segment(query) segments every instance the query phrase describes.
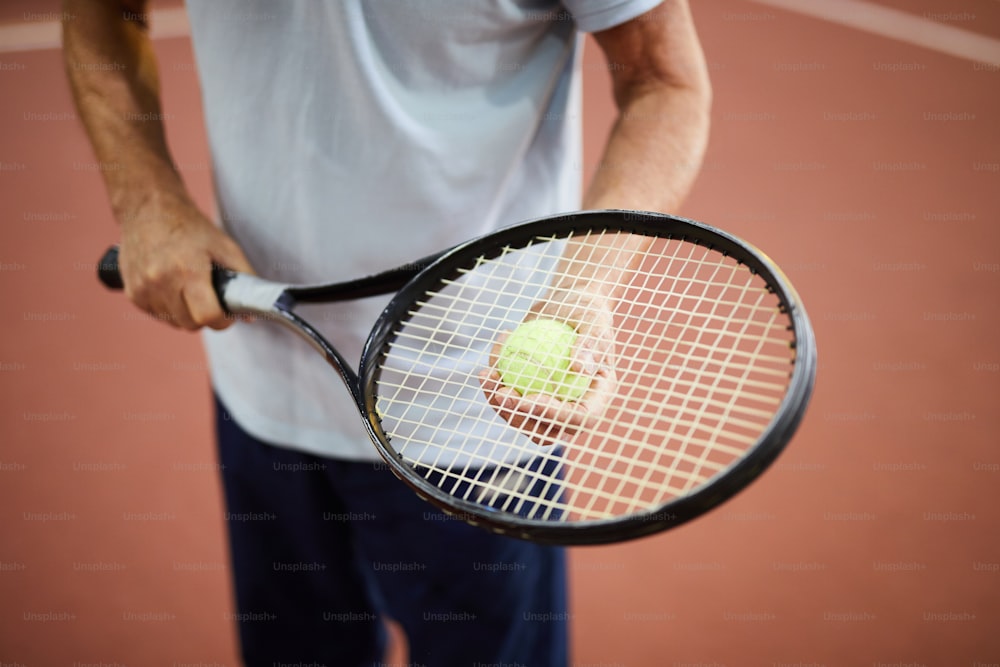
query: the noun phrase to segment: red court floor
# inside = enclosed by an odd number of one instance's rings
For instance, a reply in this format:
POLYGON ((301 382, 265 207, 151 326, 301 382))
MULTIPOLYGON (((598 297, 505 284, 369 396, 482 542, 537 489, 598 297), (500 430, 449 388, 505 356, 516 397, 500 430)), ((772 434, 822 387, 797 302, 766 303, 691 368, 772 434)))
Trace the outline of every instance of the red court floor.
MULTIPOLYGON (((626 544, 572 550, 573 665, 629 667, 846 665, 946 667, 1000 665, 1000 106, 1000 62, 980 63, 764 4, 735 0, 693 2, 714 83, 713 134, 704 170, 682 213, 750 239, 783 266, 801 294, 816 328, 821 361, 814 401, 796 439, 772 470, 739 499, 676 531, 626 544)), ((98 171, 71 104, 56 49, 8 50, 0 43, 0 577, 0 665, 237 665, 220 493, 212 446, 207 375, 199 338, 157 324, 96 283, 93 266, 102 248, 117 239, 98 171)), ((201 203, 211 205, 209 164, 189 41, 176 37, 158 40, 169 138, 180 168, 201 203)), ((983 0, 884 1, 879 5, 903 10, 928 22, 1000 39, 1000 4, 983 0)), ((586 172, 593 168, 611 116, 606 69, 592 47, 586 60, 588 117, 586 172)), ((11 2, 0 11, 0 25, 34 28, 57 3, 11 2)), ((389 665, 408 662, 397 646, 389 665)))

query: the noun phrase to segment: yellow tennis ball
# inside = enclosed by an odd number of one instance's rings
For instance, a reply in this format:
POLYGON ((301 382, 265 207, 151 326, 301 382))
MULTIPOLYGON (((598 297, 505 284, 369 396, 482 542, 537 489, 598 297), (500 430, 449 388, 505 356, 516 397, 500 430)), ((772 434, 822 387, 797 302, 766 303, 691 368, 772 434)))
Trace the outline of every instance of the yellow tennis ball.
POLYGON ((591 378, 569 371, 573 346, 577 337, 575 329, 566 323, 549 319, 535 319, 521 324, 507 338, 497 359, 497 369, 504 384, 513 388, 523 395, 531 393, 543 393, 555 395, 565 400, 575 400, 581 397, 589 387, 591 378))

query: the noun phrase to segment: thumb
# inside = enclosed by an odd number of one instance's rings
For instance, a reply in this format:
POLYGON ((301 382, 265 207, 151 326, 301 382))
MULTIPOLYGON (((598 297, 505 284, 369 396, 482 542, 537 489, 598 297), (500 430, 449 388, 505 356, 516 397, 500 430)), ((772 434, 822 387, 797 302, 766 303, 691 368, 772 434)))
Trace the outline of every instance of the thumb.
POLYGON ((211 249, 210 253, 214 262, 219 265, 227 269, 238 272, 255 275, 256 273, 239 244, 233 239, 227 235, 223 235, 220 241, 211 249))

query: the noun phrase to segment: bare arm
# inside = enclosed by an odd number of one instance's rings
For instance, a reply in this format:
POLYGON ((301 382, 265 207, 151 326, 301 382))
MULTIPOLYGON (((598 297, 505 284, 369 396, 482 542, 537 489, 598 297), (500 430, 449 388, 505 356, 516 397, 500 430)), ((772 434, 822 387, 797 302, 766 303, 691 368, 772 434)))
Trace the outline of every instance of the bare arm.
MULTIPOLYGON (((610 63, 618 115, 597 170, 582 202, 585 209, 632 209, 671 212, 678 208, 691 187, 699 171, 708 140, 711 91, 707 68, 686 0, 668 0, 637 19, 593 35, 610 63)), ((568 242, 556 274, 560 276, 544 299, 535 304, 529 317, 546 317, 570 323, 579 333, 571 369, 593 377, 590 389, 579 401, 565 401, 550 396, 534 395, 526 399, 501 383, 499 374, 491 368, 482 375, 486 396, 504 419, 530 433, 538 442, 549 443, 591 422, 602 412, 616 386, 612 302, 622 274, 631 268, 638 253, 647 243, 638 236, 611 235, 600 240, 568 242)), ((503 341, 494 346, 491 363, 494 367, 503 341)))
POLYGON ((121 225, 121 267, 126 293, 136 305, 182 328, 195 329, 205 325, 221 329, 229 324, 210 286, 210 266, 213 261, 237 270, 250 271, 249 264, 237 245, 196 208, 170 156, 163 127, 157 66, 147 27, 148 7, 146 0, 64 0, 64 11, 73 18, 63 23, 64 63, 75 102, 98 160, 107 166, 102 171, 114 215, 121 225))
MULTIPOLYGON (((618 115, 597 169, 584 198, 583 209, 630 209, 673 212, 680 206, 698 174, 708 141, 711 88, 705 60, 686 0, 665 0, 661 5, 634 20, 594 35, 610 66, 618 115)), ((554 286, 556 290, 577 292, 592 298, 609 298, 620 274, 631 266, 635 252, 645 244, 637 237, 622 235, 608 237, 599 242, 569 243, 557 274, 562 277, 554 286)))
POLYGON ((679 207, 698 174, 708 141, 711 88, 704 57, 687 2, 683 0, 665 0, 661 5, 634 20, 594 35, 610 66, 618 116, 593 179, 584 199, 584 208, 622 208, 674 212, 679 207))
MULTIPOLYGON (((636 209, 671 213, 678 209, 697 177, 708 142, 712 92, 704 56, 686 0, 665 0, 662 4, 636 19, 593 35, 610 65, 618 115, 583 202, 583 209, 636 209)), ((565 257, 582 260, 582 267, 604 266, 598 285, 614 284, 613 275, 630 264, 631 251, 638 249, 639 243, 635 238, 619 237, 596 247, 592 244, 570 245, 565 257)), ((579 283, 592 278, 590 268, 582 272, 568 269, 561 273, 579 275, 579 283)))

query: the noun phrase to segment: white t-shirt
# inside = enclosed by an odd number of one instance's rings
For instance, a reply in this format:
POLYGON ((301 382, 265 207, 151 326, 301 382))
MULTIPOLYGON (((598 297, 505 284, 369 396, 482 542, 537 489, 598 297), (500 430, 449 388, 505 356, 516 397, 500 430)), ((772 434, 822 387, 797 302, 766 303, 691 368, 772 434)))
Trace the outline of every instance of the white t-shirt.
MULTIPOLYGON (((582 162, 579 75, 580 33, 610 28, 648 11, 661 0, 567 0, 563 3, 533 0, 187 0, 221 220, 262 277, 289 283, 320 283, 355 278, 404 264, 504 225, 579 207, 582 162)), ((338 376, 309 345, 277 324, 254 322, 204 334, 214 387, 240 426, 263 441, 328 456, 359 460, 377 458, 353 402, 338 376)), ((352 362, 358 359, 368 332, 389 297, 374 297, 359 302, 304 308, 304 315, 352 362)))

